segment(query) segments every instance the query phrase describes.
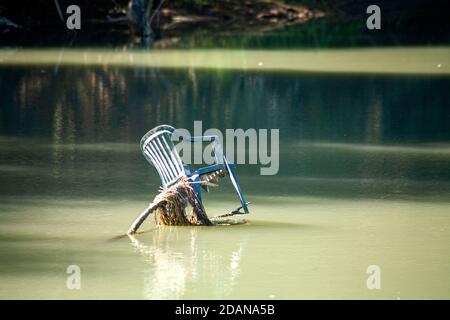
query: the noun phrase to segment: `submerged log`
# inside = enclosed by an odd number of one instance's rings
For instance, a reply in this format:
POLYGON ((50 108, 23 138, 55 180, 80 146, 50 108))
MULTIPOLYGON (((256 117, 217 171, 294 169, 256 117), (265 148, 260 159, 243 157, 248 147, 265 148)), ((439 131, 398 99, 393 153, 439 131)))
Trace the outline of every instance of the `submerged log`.
POLYGON ((184 177, 174 185, 164 190, 156 196, 154 200, 149 205, 139 216, 133 223, 128 231, 128 234, 134 234, 149 215, 153 212, 155 212, 155 220, 157 225, 201 225, 208 226, 213 224, 208 217, 202 204, 199 200, 196 193, 186 177, 184 177), (186 208, 189 204, 192 208, 192 212, 187 215, 186 212, 186 208))

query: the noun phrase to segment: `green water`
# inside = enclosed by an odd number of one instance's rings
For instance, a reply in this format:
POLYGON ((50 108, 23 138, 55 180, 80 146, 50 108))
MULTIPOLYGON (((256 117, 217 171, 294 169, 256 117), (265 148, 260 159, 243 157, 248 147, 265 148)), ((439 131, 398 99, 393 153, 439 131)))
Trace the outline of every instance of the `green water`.
MULTIPOLYGON (((117 298, 149 299, 184 298, 246 299, 351 298, 375 299, 450 298, 450 108, 449 51, 448 47, 345 50, 210 51, 124 52, 101 50, 0 50, 0 298, 76 299, 117 298), (155 228, 152 217, 142 228, 145 232, 133 238, 120 237, 156 193, 160 179, 140 154, 138 141, 147 130, 162 123, 192 129, 194 120, 203 120, 203 128, 280 128, 280 170, 276 176, 259 176, 259 165, 239 165, 238 172, 242 189, 252 204, 247 224, 235 226, 155 228), (372 264, 381 267, 381 290, 366 289, 366 268, 372 264), (81 267, 81 290, 69 290, 66 286, 68 265, 81 267)), ((204 198, 209 215, 224 213, 239 205, 228 179, 204 198)))

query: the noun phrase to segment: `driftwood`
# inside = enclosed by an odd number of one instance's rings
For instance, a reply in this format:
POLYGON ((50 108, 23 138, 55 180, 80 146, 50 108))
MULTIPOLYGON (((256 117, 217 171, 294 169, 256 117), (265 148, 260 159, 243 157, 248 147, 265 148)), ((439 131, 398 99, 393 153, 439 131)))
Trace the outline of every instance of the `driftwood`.
MULTIPOLYGON (((236 215, 243 214, 240 207, 228 213, 210 218, 208 217, 204 208, 187 177, 183 177, 174 185, 160 192, 155 198, 133 223, 127 233, 130 235, 135 234, 140 226, 151 213, 155 211, 155 220, 157 225, 176 226, 208 226, 220 224, 241 224, 246 222, 245 220, 240 222, 226 220, 226 218, 236 215), (186 208, 189 204, 192 208, 191 214, 186 215, 186 208)), ((227 175, 227 171, 223 169, 201 177, 201 184, 205 189, 209 186, 216 186, 219 180, 227 175)))
POLYGON ((128 234, 134 234, 147 217, 153 212, 155 212, 155 220, 157 225, 201 225, 208 226, 213 224, 208 217, 202 204, 199 200, 194 190, 186 177, 184 177, 174 185, 164 190, 156 196, 154 200, 149 205, 139 216, 133 223, 128 231, 128 234), (186 208, 189 204, 192 208, 192 212, 188 215, 186 215, 186 208))

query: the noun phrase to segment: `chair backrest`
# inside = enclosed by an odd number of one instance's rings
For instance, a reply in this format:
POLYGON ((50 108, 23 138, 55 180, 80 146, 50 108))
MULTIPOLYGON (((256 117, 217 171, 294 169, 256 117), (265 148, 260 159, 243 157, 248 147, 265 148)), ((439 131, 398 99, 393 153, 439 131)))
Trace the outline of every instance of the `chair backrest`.
POLYGON ((162 186, 166 188, 178 181, 181 177, 185 175, 184 166, 172 140, 172 135, 175 129, 173 127, 166 125, 163 125, 156 127, 143 136, 140 143, 142 153, 148 162, 156 168, 160 176, 162 182, 162 186))

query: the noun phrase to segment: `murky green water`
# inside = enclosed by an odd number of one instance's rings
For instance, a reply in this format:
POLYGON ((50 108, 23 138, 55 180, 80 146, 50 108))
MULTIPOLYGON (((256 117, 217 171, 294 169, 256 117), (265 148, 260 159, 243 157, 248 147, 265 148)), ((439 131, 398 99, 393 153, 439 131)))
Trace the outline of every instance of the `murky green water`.
MULTIPOLYGON (((131 54, 102 51, 32 51, 1 50, 0 55, 0 298, 133 298, 142 299, 213 298, 228 299, 367 298, 371 299, 450 298, 450 85, 448 48, 414 49, 403 51, 376 49, 363 52, 340 50, 331 63, 331 51, 254 52, 206 51, 186 53, 184 61, 182 51, 131 54), (203 120, 203 128, 280 128, 280 172, 274 176, 260 176, 258 165, 239 165, 238 172, 243 192, 252 203, 247 225, 195 228, 179 227, 156 229, 151 219, 143 228, 146 232, 133 238, 119 237, 156 193, 159 183, 156 172, 145 161, 139 151, 138 141, 147 130, 161 123, 192 129, 194 120, 203 120), (81 267, 81 290, 68 290, 66 269, 70 264, 81 267), (379 265, 381 272, 381 290, 367 290, 368 265, 379 265), (214 61, 223 61, 219 68, 214 67, 214 61)), ((227 212, 239 204, 227 180, 205 197, 205 204, 210 215, 227 212)))

